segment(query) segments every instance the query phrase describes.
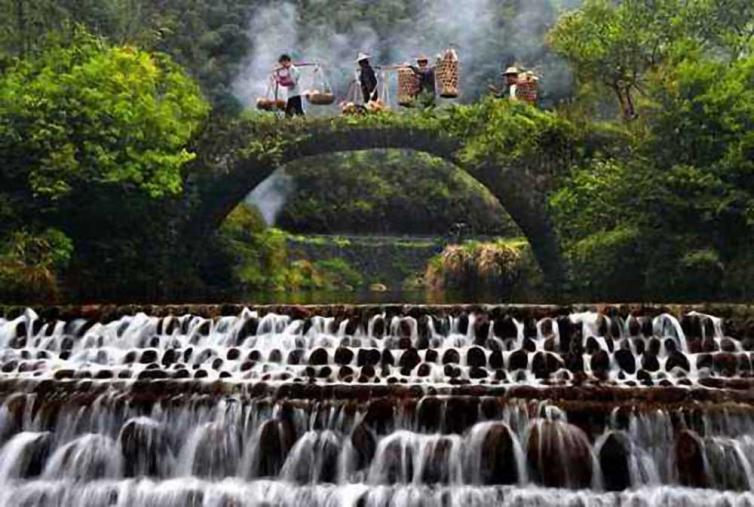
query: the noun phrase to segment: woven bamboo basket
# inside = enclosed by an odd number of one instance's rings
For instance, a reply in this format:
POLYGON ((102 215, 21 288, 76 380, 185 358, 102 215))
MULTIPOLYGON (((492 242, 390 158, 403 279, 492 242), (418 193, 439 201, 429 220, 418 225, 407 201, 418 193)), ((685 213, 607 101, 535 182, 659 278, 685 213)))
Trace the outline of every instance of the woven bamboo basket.
POLYGON ((457 54, 454 49, 447 49, 438 62, 436 69, 437 83, 438 81, 440 92, 440 96, 444 98, 457 98, 459 94, 460 70, 460 66, 457 54))
POLYGON ((413 107, 415 104, 415 98, 418 92, 420 83, 418 78, 411 68, 403 67, 398 70, 398 91, 397 100, 399 105, 405 107, 413 107))
POLYGON ((517 82, 516 91, 516 97, 520 100, 533 104, 537 103, 538 97, 538 78, 533 73, 527 72, 522 75, 517 82))
POLYGON ((307 95, 307 100, 313 105, 332 105, 335 101, 335 97, 333 93, 327 92, 314 91, 307 95))
POLYGON ((275 101, 270 99, 259 97, 256 102, 256 106, 258 110, 266 111, 270 111, 274 110, 275 105, 275 101))
POLYGON ((256 106, 258 110, 267 111, 274 111, 276 108, 281 111, 285 110, 286 106, 286 101, 278 99, 279 100, 270 99, 261 97, 257 99, 256 106))

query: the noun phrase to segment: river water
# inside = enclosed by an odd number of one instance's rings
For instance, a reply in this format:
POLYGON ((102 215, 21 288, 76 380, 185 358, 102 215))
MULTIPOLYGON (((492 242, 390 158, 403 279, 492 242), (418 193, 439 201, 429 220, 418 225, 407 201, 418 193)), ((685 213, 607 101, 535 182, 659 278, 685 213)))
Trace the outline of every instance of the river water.
POLYGON ((432 307, 402 311, 390 306, 253 309, 213 316, 176 312, 139 313, 81 318, 44 316, 29 310, 0 320, 0 506, 224 506, 281 505, 300 506, 591 505, 599 506, 702 505, 754 505, 754 412, 751 399, 752 343, 741 327, 714 316, 698 313, 564 311, 556 307, 455 309, 432 307))

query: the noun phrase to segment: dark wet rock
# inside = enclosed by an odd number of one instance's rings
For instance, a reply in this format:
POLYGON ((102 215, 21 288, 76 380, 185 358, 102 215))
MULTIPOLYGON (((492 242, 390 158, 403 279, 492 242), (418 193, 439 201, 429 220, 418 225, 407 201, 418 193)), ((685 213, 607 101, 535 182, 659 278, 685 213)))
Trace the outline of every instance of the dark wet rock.
POLYGON ((563 361, 555 354, 547 352, 536 352, 532 361, 532 371, 537 379, 547 379, 553 373, 565 365, 563 361))
POLYGON ((439 355, 436 349, 428 349, 425 353, 425 358, 424 360, 429 363, 436 363, 438 360, 439 355))
POLYGON ((603 475, 604 486, 607 491, 622 491, 631 487, 631 476, 629 466, 631 443, 630 439, 622 432, 613 431, 609 434, 604 441, 599 451, 598 458, 603 475))
POLYGON ((748 464, 742 461, 748 459, 742 456, 734 443, 730 441, 716 439, 707 437, 703 442, 707 468, 707 482, 716 489, 726 491, 748 491, 750 487, 748 481, 746 471, 748 464))
POLYGON ((323 348, 317 348, 310 354, 308 363, 315 366, 328 364, 329 358, 327 351, 323 348))
POLYGON ((286 360, 286 363, 290 365, 297 365, 301 364, 306 351, 303 349, 298 349, 298 348, 290 351, 286 360))
POLYGON ((393 424, 393 422, 395 407, 393 400, 386 398, 378 398, 369 402, 366 413, 364 418, 364 422, 377 431, 382 433, 393 424))
POLYGON ((214 370, 219 370, 223 368, 224 363, 223 359, 219 358, 215 358, 212 362, 211 367, 214 370))
POLYGON ((260 447, 258 467, 256 471, 256 476, 261 477, 276 477, 279 473, 291 448, 293 447, 296 439, 295 431, 289 422, 279 420, 271 419, 262 424, 260 431, 259 442, 260 447))
POLYGON ((705 488, 709 486, 706 476, 705 469, 705 460, 703 448, 701 440, 695 432, 688 430, 682 430, 678 436, 675 445, 675 452, 680 484, 685 486, 699 488, 705 488))
POLYGON ((590 366, 593 373, 597 375, 606 375, 610 367, 610 357, 607 352, 603 350, 599 350, 599 351, 592 355, 590 359, 590 366))
POLYGON ((485 313, 477 315, 472 329, 476 344, 483 344, 489 336, 491 324, 489 318, 485 313))
POLYGON ((736 352, 738 349, 736 342, 732 338, 728 337, 723 337, 720 343, 720 349, 725 352, 736 352))
POLYGON ((418 426, 421 431, 432 432, 439 430, 443 415, 444 404, 441 399, 434 397, 424 397, 419 402, 417 406, 417 418, 418 426))
POLYGON ((3 373, 10 373, 16 371, 19 365, 19 361, 15 360, 11 360, 4 363, 3 362, 2 369, 1 369, 3 373))
POLYGON ((535 341, 527 337, 523 341, 523 343, 522 348, 528 352, 535 352, 537 348, 536 343, 535 341))
POLYGON ((513 352, 509 357, 509 370, 516 370, 521 369, 523 370, 527 369, 528 365, 528 355, 526 351, 520 349, 513 352))
POLYGON ((651 354, 656 356, 660 355, 662 344, 661 340, 655 337, 651 337, 649 341, 647 347, 647 352, 651 353, 651 354))
POLYGON ((688 359, 684 353, 677 351, 673 351, 668 357, 665 367, 666 371, 670 371, 676 368, 680 368, 688 372, 691 370, 690 365, 688 359))
POLYGON ((471 367, 469 371, 469 378, 474 379, 482 379, 487 378, 489 374, 488 373, 486 369, 482 367, 471 367))
POLYGON ((413 370, 421 361, 418 351, 412 348, 403 352, 401 356, 399 361, 399 365, 401 368, 405 368, 409 370, 413 370))
POLYGON ((680 318, 680 324, 685 336, 688 338, 701 338, 702 334, 702 325, 700 317, 697 315, 685 315, 680 318))
POLYGON ((595 337, 589 336, 586 341, 586 347, 585 347, 587 354, 592 355, 603 349, 595 337))
POLYGON ((712 354, 701 354, 697 355, 696 360, 696 365, 698 369, 707 368, 712 368, 713 364, 713 358, 712 354))
POLYGON ((418 366, 417 373, 416 373, 418 377, 428 377, 431 373, 431 369, 430 365, 426 363, 423 363, 418 366))
POLYGON ((585 371, 584 359, 582 355, 573 353, 568 353, 565 357, 565 367, 573 373, 580 373, 585 371))
POLYGON ((354 357, 353 351, 347 348, 341 347, 335 350, 334 359, 335 363, 341 365, 346 365, 351 363, 354 357))
POLYGON ((455 349, 449 349, 442 355, 442 364, 460 364, 460 356, 459 352, 455 349))
POLYGON ((578 489, 590 487, 592 478, 592 461, 591 450, 588 440, 582 431, 575 426, 564 422, 540 419, 531 424, 526 448, 528 461, 532 468, 536 482, 548 487, 562 487, 578 489))
POLYGON ((259 323, 259 319, 251 317, 247 319, 243 324, 237 333, 235 342, 238 346, 249 337, 257 334, 259 323))
POLYGON ((392 353, 389 349, 383 349, 382 353, 381 354, 381 364, 384 366, 390 365, 394 365, 395 361, 394 357, 392 353))
POLYGON ((638 356, 642 355, 645 352, 646 348, 646 344, 644 340, 640 338, 637 338, 633 340, 633 345, 635 350, 635 354, 638 356))
POLYGON ((650 372, 655 372, 659 370, 660 366, 659 361, 656 355, 648 351, 642 355, 642 359, 641 361, 643 369, 650 372))
POLYGON ((372 337, 380 339, 385 335, 386 327, 386 323, 384 318, 380 316, 375 318, 373 324, 372 333, 372 337))
POLYGON ((720 348, 718 344, 715 340, 713 336, 708 336, 702 340, 702 352, 717 352, 720 348))
POLYGON ((164 367, 168 367, 173 364, 179 361, 180 355, 179 351, 172 349, 168 349, 163 353, 161 363, 164 367))
POLYGON ((617 363, 621 370, 629 374, 635 373, 636 369, 636 362, 634 357, 632 353, 628 350, 621 349, 614 352, 614 357, 617 363))
POLYGON ((144 417, 129 420, 122 428, 118 437, 121 451, 123 455, 124 471, 126 477, 157 476, 161 475, 160 464, 169 450, 164 428, 154 420, 144 417))
POLYGON ((268 361, 272 363, 282 363, 283 359, 283 356, 281 350, 277 349, 272 349, 274 350, 271 350, 268 357, 268 361))
POLYGON ((737 373, 738 360, 737 355, 730 353, 721 352, 719 353, 713 354, 713 368, 716 373, 726 376, 733 376, 737 373))
POLYGON ((459 397, 452 397, 446 400, 445 425, 444 432, 462 434, 477 422, 479 413, 478 409, 479 403, 479 398, 457 396, 459 397))
POLYGON ((374 366, 380 363, 381 359, 381 355, 379 349, 365 349, 363 348, 358 350, 357 357, 357 366, 365 366, 367 365, 374 366))
POLYGON ((480 483, 487 485, 508 485, 515 484, 519 481, 516 459, 514 437, 509 427, 502 423, 493 423, 488 429, 481 448, 480 465, 480 483))
POLYGON ((486 355, 483 349, 477 346, 475 346, 468 349, 466 358, 468 366, 473 367, 482 367, 486 366, 487 362, 486 355))
POLYGON ((71 369, 60 369, 54 372, 53 378, 57 380, 72 379, 73 379, 75 375, 75 371, 71 369))
POLYGON ((517 336, 518 330, 513 319, 509 316, 505 316, 495 320, 493 324, 493 329, 494 335, 500 338, 505 339, 510 338, 515 339, 517 336))
POLYGON ((647 386, 651 386, 655 383, 654 382, 650 373, 644 369, 640 369, 637 373, 637 378, 643 385, 647 386))
POLYGON ((664 345, 665 351, 669 354, 678 350, 678 345, 676 340, 671 338, 668 338, 664 340, 664 345))
POLYGON ((446 377, 453 378, 460 377, 462 372, 461 373, 461 369, 457 366, 450 364, 446 364, 444 367, 444 373, 446 377))
POLYGON ((423 460, 420 479, 423 484, 446 484, 450 482, 450 469, 452 441, 449 437, 441 437, 431 442, 425 449, 425 454, 420 458, 423 460))
POLYGON ((504 366, 504 360, 502 352, 498 351, 495 351, 490 354, 489 360, 489 364, 490 368, 495 369, 502 369, 504 366))

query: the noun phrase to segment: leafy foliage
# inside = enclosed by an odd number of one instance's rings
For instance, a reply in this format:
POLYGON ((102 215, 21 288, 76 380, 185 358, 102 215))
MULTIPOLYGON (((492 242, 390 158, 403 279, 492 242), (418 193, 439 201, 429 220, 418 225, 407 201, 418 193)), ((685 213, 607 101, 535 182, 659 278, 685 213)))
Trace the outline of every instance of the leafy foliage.
POLYGON ((402 151, 382 151, 311 158, 289 164, 285 172, 291 177, 293 189, 277 221, 277 225, 287 230, 299 232, 329 233, 346 232, 396 234, 446 234, 456 223, 464 223, 476 234, 517 235, 517 229, 499 203, 484 187, 457 168, 441 160, 426 155, 402 151))

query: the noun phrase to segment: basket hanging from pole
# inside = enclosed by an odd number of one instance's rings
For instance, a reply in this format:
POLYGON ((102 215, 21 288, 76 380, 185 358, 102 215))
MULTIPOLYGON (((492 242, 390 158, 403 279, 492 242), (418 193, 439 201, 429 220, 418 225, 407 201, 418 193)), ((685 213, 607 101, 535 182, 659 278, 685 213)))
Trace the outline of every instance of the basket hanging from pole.
POLYGON ((418 93, 420 84, 418 77, 410 67, 401 67, 398 71, 398 89, 397 100, 399 105, 405 107, 413 107, 415 104, 415 98, 418 93))
POLYGON ((263 111, 274 111, 277 109, 283 111, 286 107, 286 101, 278 98, 279 87, 273 75, 271 75, 268 80, 267 88, 264 96, 257 99, 256 104, 257 109, 263 111))
POLYGON ((524 101, 530 104, 536 104, 538 97, 538 90, 539 80, 533 72, 528 71, 522 74, 519 78, 516 85, 516 98, 519 100, 524 101))
POLYGON ((335 101, 335 96, 324 72, 321 66, 317 65, 313 71, 312 84, 309 91, 306 95, 308 102, 313 105, 324 106, 333 104, 335 101))
POLYGON ((452 48, 448 48, 438 60, 436 71, 437 80, 439 84, 440 92, 440 96, 444 98, 457 98, 459 95, 460 71, 460 63, 456 51, 452 48))

